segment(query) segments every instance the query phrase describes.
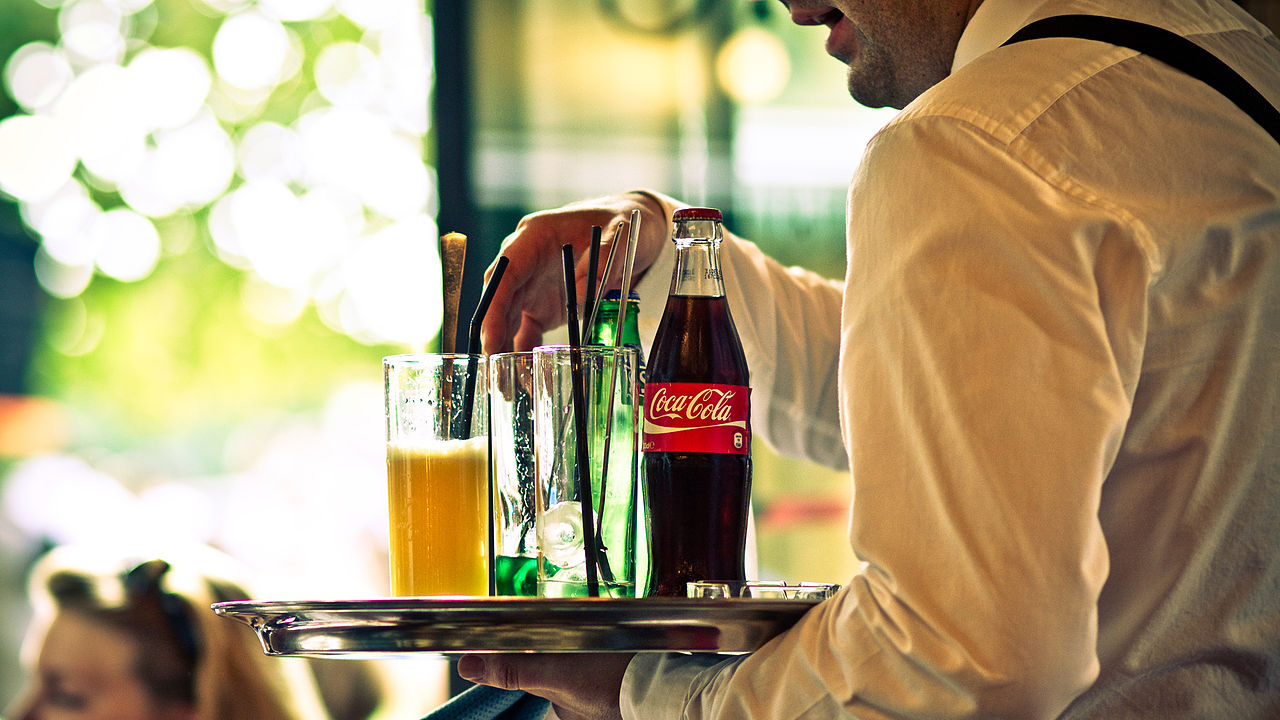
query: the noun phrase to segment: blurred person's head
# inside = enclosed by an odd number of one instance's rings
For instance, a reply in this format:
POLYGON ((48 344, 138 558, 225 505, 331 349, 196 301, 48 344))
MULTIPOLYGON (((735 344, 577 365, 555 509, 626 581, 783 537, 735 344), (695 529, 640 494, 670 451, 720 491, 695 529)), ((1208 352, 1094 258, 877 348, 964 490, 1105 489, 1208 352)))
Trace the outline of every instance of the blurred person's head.
POLYGON ((208 607, 215 602, 249 599, 242 587, 234 581, 188 567, 174 567, 164 560, 150 560, 123 572, 103 572, 92 564, 73 559, 70 552, 55 550, 39 562, 32 573, 30 591, 37 615, 23 653, 29 676, 27 688, 6 717, 12 720, 306 720, 326 717, 311 677, 302 661, 267 657, 245 626, 217 617, 208 607))

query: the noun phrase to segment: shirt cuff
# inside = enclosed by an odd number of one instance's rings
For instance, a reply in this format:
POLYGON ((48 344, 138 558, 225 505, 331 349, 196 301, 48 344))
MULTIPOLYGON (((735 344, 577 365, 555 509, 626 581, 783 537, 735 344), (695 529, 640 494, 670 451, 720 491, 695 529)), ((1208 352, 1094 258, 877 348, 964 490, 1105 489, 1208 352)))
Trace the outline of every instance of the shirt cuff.
POLYGON ((652 720, 656 718, 682 718, 689 699, 700 692, 724 668, 741 660, 744 656, 729 656, 706 653, 638 653, 629 664, 624 675, 620 696, 620 707, 624 720, 652 720))

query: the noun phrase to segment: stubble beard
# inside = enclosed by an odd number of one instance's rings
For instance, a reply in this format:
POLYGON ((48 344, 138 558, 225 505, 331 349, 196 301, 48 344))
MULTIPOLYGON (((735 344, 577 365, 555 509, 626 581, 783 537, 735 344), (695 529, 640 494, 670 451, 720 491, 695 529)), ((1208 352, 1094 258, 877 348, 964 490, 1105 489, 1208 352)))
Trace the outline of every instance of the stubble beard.
POLYGON ((905 107, 919 92, 911 93, 903 88, 891 62, 887 58, 869 55, 859 58, 848 67, 846 79, 848 92, 855 101, 864 106, 872 108, 888 107, 898 109, 905 107))
POLYGON ((847 89, 853 99, 864 106, 876 108, 885 107, 901 109, 927 90, 949 76, 954 52, 954 44, 948 45, 943 38, 928 35, 923 31, 913 31, 895 36, 888 36, 880 42, 873 42, 860 32, 857 56, 850 58, 838 58, 848 64, 847 89), (899 49, 896 53, 887 52, 885 43, 891 43, 899 49), (910 42, 904 38, 919 38, 918 42, 910 42))
POLYGON ((891 90, 882 82, 868 82, 852 66, 847 73, 847 86, 850 96, 861 105, 871 108, 881 108, 888 107, 900 109, 906 104, 893 99, 891 90))

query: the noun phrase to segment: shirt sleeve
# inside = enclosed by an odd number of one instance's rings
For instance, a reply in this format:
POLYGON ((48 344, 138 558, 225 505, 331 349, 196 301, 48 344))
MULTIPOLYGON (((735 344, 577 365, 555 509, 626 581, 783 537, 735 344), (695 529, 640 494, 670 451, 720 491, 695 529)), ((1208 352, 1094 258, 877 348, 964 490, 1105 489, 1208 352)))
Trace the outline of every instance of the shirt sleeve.
MULTIPOLYGON (((788 268, 767 257, 754 243, 735 236, 728 227, 721 248, 721 264, 731 313, 742 343, 750 373, 753 434, 781 454, 800 457, 831 469, 847 469, 847 459, 840 431, 837 387, 837 366, 842 283, 800 268, 788 268)), ((669 248, 639 281, 637 291, 642 295, 640 329, 645 347, 650 347, 668 294, 675 250, 669 248)), ((647 190, 642 192, 662 204, 668 223, 674 210, 683 206, 671 197, 647 190)))
POLYGON ((624 718, 885 718, 1054 717, 1096 677, 1097 599, 1109 567, 1098 515, 1101 489, 1128 417, 1140 351, 1148 267, 1123 217, 973 125, 950 118, 917 117, 892 123, 869 146, 848 200, 850 258, 843 309, 839 392, 854 489, 849 539, 862 567, 836 597, 815 607, 797 625, 751 655, 707 665, 679 655, 637 655, 623 683, 624 718))

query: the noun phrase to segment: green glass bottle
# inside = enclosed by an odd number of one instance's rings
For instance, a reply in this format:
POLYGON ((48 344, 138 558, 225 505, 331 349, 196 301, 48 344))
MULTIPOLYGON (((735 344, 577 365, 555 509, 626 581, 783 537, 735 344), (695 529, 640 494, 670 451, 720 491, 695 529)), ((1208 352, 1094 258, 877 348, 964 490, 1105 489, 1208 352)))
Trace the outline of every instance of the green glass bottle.
MULTIPOLYGON (((628 539, 625 555, 632 559, 636 581, 635 596, 645 595, 645 585, 648 575, 648 544, 644 509, 646 505, 643 496, 643 464, 641 455, 638 451, 632 458, 620 457, 612 462, 630 465, 637 484, 634 493, 634 506, 629 508, 615 507, 607 509, 602 522, 626 527, 625 535, 628 539)), ((641 344, 638 328, 639 294, 632 290, 629 294, 626 316, 623 321, 621 345, 635 348, 638 354, 639 394, 636 417, 632 418, 615 409, 615 428, 624 427, 630 432, 638 429, 633 426, 643 417, 643 392, 645 353, 641 344)), ((600 302, 595 320, 587 336, 587 345, 613 347, 618 330, 618 316, 621 302, 621 291, 615 289, 607 292, 600 302)), ((622 472, 627 468, 619 466, 616 472, 622 472)))
MULTIPOLYGON (((617 327, 617 321, 621 294, 619 290, 609 290, 600 302, 595 322, 590 329, 587 340, 587 345, 606 346, 613 346, 617 327)), ((640 352, 642 364, 644 356, 638 330, 639 294, 632 290, 629 294, 627 315, 623 329, 622 344, 635 347, 640 352)))

